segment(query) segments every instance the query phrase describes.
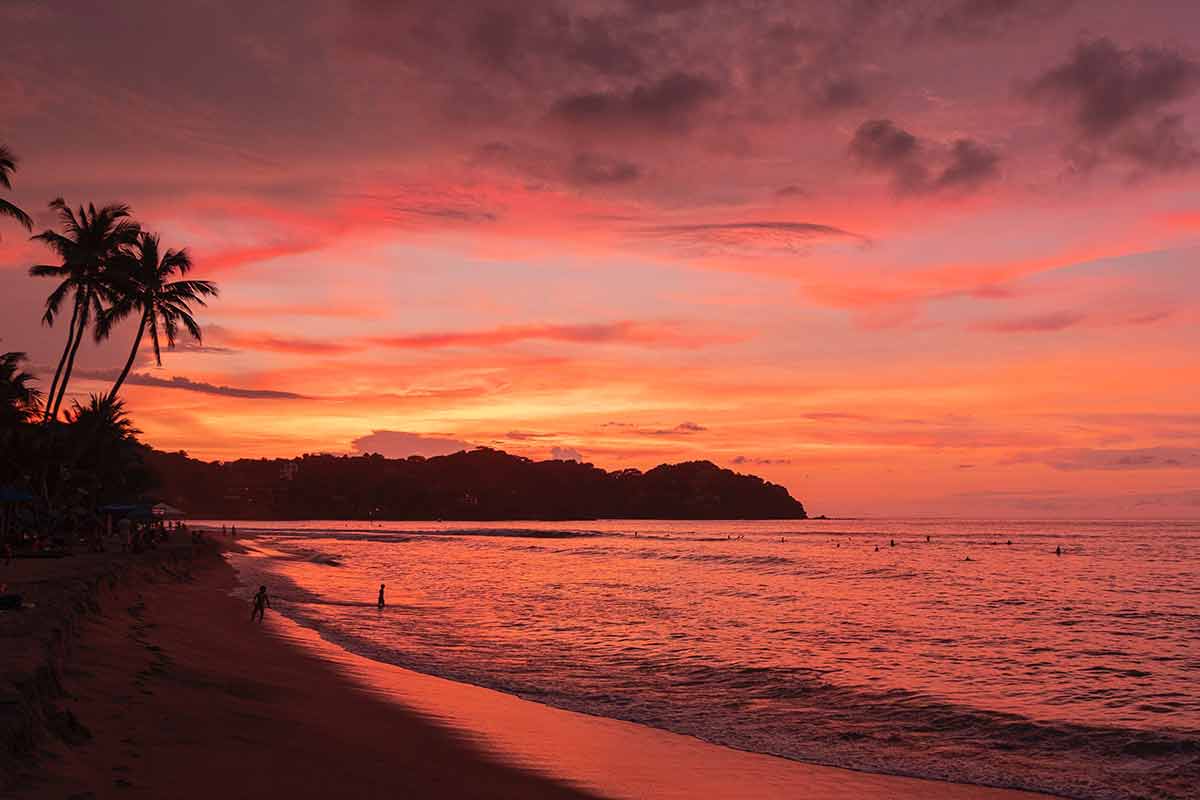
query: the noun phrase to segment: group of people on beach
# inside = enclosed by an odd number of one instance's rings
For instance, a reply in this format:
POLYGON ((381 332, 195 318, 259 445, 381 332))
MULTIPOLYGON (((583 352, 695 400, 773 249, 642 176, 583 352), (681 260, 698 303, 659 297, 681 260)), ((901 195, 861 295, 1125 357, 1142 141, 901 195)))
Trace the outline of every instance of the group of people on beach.
MULTIPOLYGON (((269 594, 265 585, 260 585, 259 589, 252 598, 252 606, 251 619, 252 623, 256 618, 261 624, 265 614, 265 609, 271 607, 269 594)), ((381 583, 378 591, 377 606, 378 610, 383 610, 386 604, 385 597, 386 584, 381 583)))

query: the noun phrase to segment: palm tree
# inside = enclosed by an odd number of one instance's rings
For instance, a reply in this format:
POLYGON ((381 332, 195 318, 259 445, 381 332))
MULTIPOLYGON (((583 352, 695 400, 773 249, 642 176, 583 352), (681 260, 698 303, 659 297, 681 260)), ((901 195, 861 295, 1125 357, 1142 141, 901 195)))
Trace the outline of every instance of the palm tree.
POLYGON ((218 289, 212 282, 200 280, 170 280, 174 275, 185 276, 192 268, 191 258, 186 249, 161 251, 158 235, 142 232, 136 244, 119 262, 122 266, 120 289, 111 306, 97 321, 97 332, 106 336, 114 324, 135 312, 140 315, 139 327, 126 363, 108 396, 110 400, 115 399, 134 362, 144 335, 149 331, 157 364, 161 367, 160 331, 170 348, 174 348, 180 324, 197 342, 201 341, 201 331, 192 314, 191 303, 206 306, 205 297, 218 295, 218 289))
MULTIPOLYGON (((61 260, 60 266, 36 265, 30 268, 30 275, 61 278, 63 282, 47 297, 43 323, 51 326, 67 294, 73 294, 72 315, 67 341, 52 382, 46 405, 45 420, 56 418, 72 372, 76 353, 93 313, 98 317, 104 312, 104 302, 114 298, 111 267, 125 249, 136 242, 140 228, 130 217, 130 208, 122 203, 98 208, 90 204, 76 213, 59 197, 49 207, 58 212, 63 234, 48 229, 35 237, 56 252, 61 260)), ((98 329, 96 338, 103 338, 98 329)))
MULTIPOLYGON (((16 170, 17 159, 7 147, 0 145, 0 185, 11 191, 11 183, 10 176, 16 170)), ((14 219, 28 230, 32 230, 32 219, 25 212, 15 205, 0 198, 0 216, 5 216, 14 219)))
POLYGON ((139 431, 134 428, 124 409, 123 401, 109 397, 92 394, 86 406, 74 400, 72 409, 65 412, 64 419, 77 436, 80 444, 103 451, 134 440, 139 431))
POLYGON ((38 414, 41 392, 30 384, 35 380, 32 375, 20 370, 21 363, 26 360, 26 354, 19 352, 0 353, 0 429, 8 429, 30 421, 38 414))
POLYGON ((59 512, 86 526, 94 522, 97 507, 106 502, 130 499, 144 489, 148 476, 142 456, 145 449, 136 438, 139 431, 134 428, 126 413, 122 401, 93 393, 85 405, 76 400, 64 414, 66 426, 53 426, 48 432, 61 427, 65 432, 68 472, 65 491, 60 491, 56 499, 59 512))

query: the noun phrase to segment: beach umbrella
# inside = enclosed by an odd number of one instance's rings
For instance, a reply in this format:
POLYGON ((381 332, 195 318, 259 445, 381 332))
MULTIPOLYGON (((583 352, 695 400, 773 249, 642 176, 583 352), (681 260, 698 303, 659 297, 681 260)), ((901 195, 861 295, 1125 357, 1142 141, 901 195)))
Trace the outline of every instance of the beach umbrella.
POLYGON ((183 518, 187 515, 181 510, 166 503, 158 503, 153 506, 151 510, 154 515, 158 517, 173 519, 183 518))
POLYGON ((3 507, 0 516, 0 541, 7 539, 9 529, 10 515, 9 506, 14 504, 32 502, 34 499, 33 495, 26 491, 12 486, 0 486, 0 503, 3 507))
POLYGON ((0 503, 10 504, 15 503, 32 502, 34 499, 33 495, 27 491, 11 486, 0 486, 0 503))

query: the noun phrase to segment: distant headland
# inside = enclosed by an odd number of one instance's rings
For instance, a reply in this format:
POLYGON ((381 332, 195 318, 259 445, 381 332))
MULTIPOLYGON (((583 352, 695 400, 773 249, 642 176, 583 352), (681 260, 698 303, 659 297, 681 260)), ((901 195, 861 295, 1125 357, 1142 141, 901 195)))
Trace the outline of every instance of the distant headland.
POLYGON ((661 465, 647 471, 628 469, 610 472, 589 464, 559 460, 535 461, 488 447, 443 456, 391 459, 375 454, 353 456, 307 455, 292 459, 246 459, 224 462, 203 462, 183 454, 152 450, 145 454, 146 467, 157 478, 159 498, 186 510, 193 517, 236 519, 355 519, 402 520, 593 519, 597 518, 668 519, 806 519, 805 507, 783 487, 703 461, 661 465))

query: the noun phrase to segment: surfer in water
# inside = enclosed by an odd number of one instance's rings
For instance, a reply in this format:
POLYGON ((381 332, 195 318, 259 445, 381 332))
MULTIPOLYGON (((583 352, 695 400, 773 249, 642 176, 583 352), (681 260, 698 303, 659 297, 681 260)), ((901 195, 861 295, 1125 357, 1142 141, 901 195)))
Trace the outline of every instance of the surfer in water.
POLYGON ((386 584, 381 583, 380 586, 378 596, 378 604, 377 602, 378 609, 382 610, 385 606, 385 588, 386 584))
POLYGON ((265 608, 270 606, 269 597, 265 585, 261 585, 259 589, 253 598, 253 606, 251 618, 252 622, 257 615, 257 619, 262 623, 265 612, 265 608))

